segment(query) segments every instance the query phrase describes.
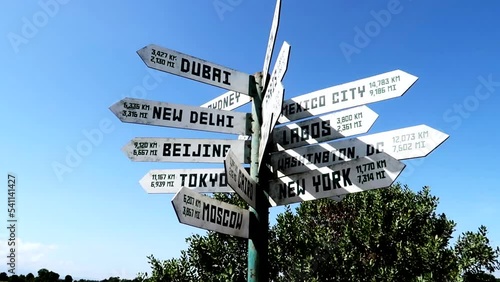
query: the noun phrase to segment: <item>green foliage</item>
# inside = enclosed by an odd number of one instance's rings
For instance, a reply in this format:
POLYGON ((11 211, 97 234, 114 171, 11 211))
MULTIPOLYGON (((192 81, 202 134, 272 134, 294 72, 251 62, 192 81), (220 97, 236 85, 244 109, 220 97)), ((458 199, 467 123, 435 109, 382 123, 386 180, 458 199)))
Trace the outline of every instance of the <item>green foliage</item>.
MULTIPOLYGON (((278 215, 276 225, 269 229, 269 275, 271 281, 494 281, 494 277, 487 273, 500 269, 499 257, 500 250, 492 248, 486 235, 486 227, 481 226, 477 233, 467 232, 461 235, 453 248, 450 243, 456 224, 444 214, 436 214, 438 198, 430 194, 430 189, 426 187, 416 193, 406 187, 398 184, 389 188, 351 194, 339 203, 329 199, 303 202, 294 212, 288 205, 282 214, 278 215)), ((149 282, 164 281, 246 281, 247 253, 247 240, 208 231, 206 236, 194 235, 188 238, 188 251, 182 251, 180 258, 160 262, 152 256, 148 257, 153 270, 150 278, 145 274, 141 277, 149 282)), ((236 195, 216 194, 217 199, 244 207, 245 203, 236 195)))
POLYGON ((500 269, 499 264, 500 264, 498 258, 500 254, 500 247, 495 249, 490 246, 489 241, 486 235, 488 230, 482 225, 478 228, 478 232, 474 233, 469 231, 459 236, 458 240, 455 246, 455 250, 460 268, 464 270, 464 272, 472 274, 480 274, 483 270, 487 270, 489 272, 493 272, 500 269))
MULTIPOLYGON (((152 255, 148 257, 152 270, 151 275, 144 273, 139 273, 139 279, 144 282, 189 281, 246 281, 247 253, 247 240, 213 232, 208 232, 206 236, 193 235, 185 240, 190 246, 187 251, 181 251, 181 256, 177 259, 170 259, 162 262, 158 260, 152 255)), ((244 208, 248 208, 247 204, 236 195, 232 194, 215 194, 213 198, 244 208)))

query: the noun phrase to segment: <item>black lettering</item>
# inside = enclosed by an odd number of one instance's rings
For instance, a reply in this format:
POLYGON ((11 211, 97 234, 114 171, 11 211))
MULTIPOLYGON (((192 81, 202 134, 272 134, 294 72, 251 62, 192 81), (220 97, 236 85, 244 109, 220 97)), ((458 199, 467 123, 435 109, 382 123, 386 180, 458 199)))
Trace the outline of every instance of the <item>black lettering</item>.
POLYGON ((187 174, 180 174, 181 180, 181 186, 185 186, 185 179, 187 176, 187 174))
POLYGON ((343 169, 342 172, 342 177, 344 181, 344 187, 349 186, 353 185, 352 184, 352 183, 349 176, 350 174, 350 168, 346 168, 348 169, 343 169))
POLYGON ((201 64, 193 61, 192 64, 192 66, 191 73, 196 76, 200 76, 201 68, 201 64))
POLYGON ((237 216, 237 221, 235 225, 235 229, 241 229, 242 225, 243 215, 240 213, 238 213, 237 216))
POLYGON ((224 71, 223 70, 224 77, 224 81, 223 79, 222 83, 227 85, 231 85, 229 81, 229 77, 231 74, 230 72, 224 71))
POLYGON ((206 79, 211 79, 210 75, 211 67, 209 65, 205 65, 205 63, 203 66, 202 77, 206 79))
POLYGON ((217 207, 213 205, 210 205, 210 222, 215 223, 216 223, 216 219, 217 207))
POLYGON ((341 176, 339 171, 335 171, 333 172, 332 173, 332 179, 334 187, 334 189, 341 188, 340 184, 339 183, 341 179, 341 176))
POLYGON ((190 116, 190 123, 194 124, 198 122, 198 113, 195 111, 191 111, 190 116))
POLYGON ((320 192, 319 191, 319 187, 321 186, 321 176, 319 175, 315 175, 317 176, 313 176, 312 179, 313 185, 315 188, 316 193, 320 192))
POLYGON ((181 72, 189 72, 190 68, 190 63, 187 59, 183 58, 181 58, 181 72))
POLYGON ((178 157, 182 155, 180 153, 182 144, 180 143, 174 143, 173 145, 173 149, 172 156, 178 157))
POLYGON ((331 135, 331 131, 330 120, 325 120, 327 121, 322 121, 322 127, 321 125, 322 131, 322 136, 327 136, 331 135))
POLYGON ((217 218, 216 223, 220 225, 222 225, 222 218, 224 209, 220 207, 217 207, 217 218))
POLYGON ((203 203, 202 216, 202 220, 207 221, 209 221, 210 217, 210 204, 208 204, 204 202, 203 203))
POLYGON ((290 132, 291 136, 290 137, 290 142, 293 143, 297 142, 299 141, 299 137, 298 130, 297 128, 293 128, 290 132))
POLYGON ((222 226, 223 226, 227 227, 229 222, 229 218, 228 218, 230 213, 229 210, 225 209, 224 209, 223 213, 223 217, 222 226))
MULTIPOLYGON (((210 157, 209 151, 210 145, 211 144, 203 144, 204 152, 203 157, 210 157)), ((213 145, 213 149, 215 153, 217 146, 217 145, 213 145)))
POLYGON ((221 70, 217 68, 213 68, 212 77, 212 81, 215 81, 220 82, 221 80, 221 70))
POLYGON ((230 213, 229 227, 231 228, 235 228, 236 220, 236 212, 232 211, 230 213))
POLYGON ((287 195, 288 197, 292 197, 296 196, 295 189, 293 186, 293 183, 295 182, 288 182, 287 185, 288 189, 288 193, 287 195))
POLYGON ((189 177, 189 187, 196 187, 197 185, 197 175, 195 174, 190 174, 189 177))
POLYGON ((331 181, 330 176, 329 174, 324 174, 322 175, 323 187, 323 191, 328 191, 332 189, 331 185, 331 181))
POLYGON ((163 156, 170 156, 171 154, 171 143, 165 143, 163 147, 163 156))

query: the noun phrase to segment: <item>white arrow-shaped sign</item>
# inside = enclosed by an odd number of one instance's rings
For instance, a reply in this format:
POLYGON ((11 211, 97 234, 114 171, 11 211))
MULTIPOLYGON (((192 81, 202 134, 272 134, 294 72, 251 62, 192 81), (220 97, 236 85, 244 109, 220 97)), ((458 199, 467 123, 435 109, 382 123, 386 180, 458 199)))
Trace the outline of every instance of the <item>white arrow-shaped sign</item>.
POLYGON ((241 162, 233 152, 229 151, 224 162, 225 169, 227 177, 227 181, 230 187, 232 187, 235 192, 252 207, 256 208, 256 196, 257 183, 253 180, 245 169, 241 166, 241 162))
POLYGON ((203 169, 161 169, 149 171, 139 182, 142 187, 147 193, 154 194, 174 194, 178 192, 181 187, 185 187, 200 193, 235 192, 228 185, 225 170, 224 168, 207 168, 203 169))
POLYGON ((233 91, 229 91, 201 105, 201 107, 215 109, 224 110, 229 111, 235 109, 244 105, 252 101, 252 99, 250 96, 237 92, 233 91))
POLYGON ((267 81, 267 77, 270 65, 273 52, 276 39, 277 31, 278 31, 280 14, 281 4, 281 0, 277 0, 273 18, 273 20, 271 28, 267 47, 265 57, 262 74, 263 74, 262 85, 266 86, 267 81))
POLYGON ((377 153, 384 152, 392 156, 398 160, 402 160, 414 158, 425 157, 447 139, 450 136, 426 125, 415 126, 373 134, 345 140, 340 140, 303 147, 300 147, 279 152, 271 155, 271 163, 274 169, 278 171, 280 175, 289 175, 306 171, 313 170, 319 167, 340 163, 359 158, 376 155, 377 153))
POLYGON ((259 166, 260 168, 269 136, 275 125, 279 117, 281 112, 284 94, 284 88, 281 82, 287 70, 290 51, 291 47, 287 42, 284 42, 279 54, 263 99, 262 104, 262 114, 261 137, 259 148, 259 166))
POLYGON ((292 175, 272 181, 269 186, 269 195, 274 203, 271 205, 282 205, 323 198, 375 189, 384 188, 390 186, 399 175, 406 165, 385 153, 380 153, 369 157, 365 157, 347 162, 326 167, 310 172, 292 175))
POLYGON ((314 144, 365 133, 371 128, 378 116, 379 115, 366 106, 361 106, 310 119, 296 123, 290 123, 283 126, 278 126, 273 130, 274 137, 274 141, 277 145, 279 150, 293 148, 305 145, 314 144))
POLYGON ((313 116, 352 107, 385 100, 401 96, 417 81, 417 77, 400 70, 396 70, 359 80, 331 87, 306 94, 287 100, 283 103, 282 114, 278 122, 283 123, 313 116))
POLYGON ((248 94, 249 92, 249 74, 248 74, 216 64, 173 50, 151 44, 137 51, 138 54, 146 65, 151 68, 201 82, 226 89, 248 94))
POLYGON ((179 222, 188 225, 229 235, 248 238, 249 228, 249 211, 238 207, 200 194, 185 187, 182 187, 172 200, 172 204, 178 218, 179 222))
POLYGON ((242 157, 242 161, 249 164, 249 141, 239 140, 217 139, 199 139, 177 138, 155 138, 139 137, 133 139, 121 149, 132 161, 143 162, 191 162, 214 163, 220 163, 224 161, 228 151, 231 150, 242 157))
POLYGON ((238 112, 225 111, 216 109, 211 109, 194 106, 183 105, 161 102, 137 99, 130 98, 126 98, 111 106, 110 109, 122 122, 151 125, 179 128, 208 131, 213 132, 236 134, 248 134, 250 125, 250 114, 238 112))

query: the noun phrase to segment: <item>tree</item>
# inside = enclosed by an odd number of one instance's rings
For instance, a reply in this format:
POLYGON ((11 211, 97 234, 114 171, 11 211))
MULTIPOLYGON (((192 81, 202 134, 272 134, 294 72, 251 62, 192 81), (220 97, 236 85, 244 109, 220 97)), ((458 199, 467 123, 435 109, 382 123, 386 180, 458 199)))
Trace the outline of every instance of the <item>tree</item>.
POLYGON ((8 281, 8 276, 6 272, 1 272, 0 275, 0 281, 8 281))
POLYGON ((34 276, 31 272, 27 274, 26 277, 26 281, 29 282, 33 282, 35 281, 35 277, 34 276))
POLYGON ((60 276, 59 274, 52 271, 50 271, 44 268, 43 268, 38 271, 38 275, 35 280, 37 282, 58 282, 60 276))
POLYGON ((73 282, 73 279, 71 275, 66 275, 64 281, 65 282, 73 282))
MULTIPOLYGON (((438 198, 431 195, 428 186, 415 193, 407 187, 398 184, 388 188, 351 194, 339 203, 329 199, 302 202, 294 212, 289 207, 277 217, 277 223, 270 228, 269 249, 270 275, 271 281, 477 281, 490 281, 489 273, 500 268, 499 259, 500 251, 492 248, 486 235, 486 227, 481 226, 477 233, 466 232, 460 236, 455 246, 449 245, 456 224, 444 214, 436 214, 438 198)), ((166 261, 150 260, 154 272, 161 275, 149 277, 149 281, 246 281, 246 240, 208 231, 207 236, 193 235, 187 239, 189 246, 187 250, 182 252, 180 258, 166 261)), ((238 196, 216 195, 217 198, 241 206, 245 205, 238 196)))

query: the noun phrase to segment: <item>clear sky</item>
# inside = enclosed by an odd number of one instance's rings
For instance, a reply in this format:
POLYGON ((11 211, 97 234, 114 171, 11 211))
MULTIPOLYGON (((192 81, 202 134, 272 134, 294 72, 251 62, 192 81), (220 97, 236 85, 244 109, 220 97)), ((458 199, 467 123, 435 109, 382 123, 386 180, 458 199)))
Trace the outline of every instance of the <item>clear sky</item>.
MULTIPOLYGON (((6 1, 0 11, 0 39, 2 115, 1 123, 3 152, 0 170, 4 192, 0 195, 3 225, 7 225, 7 172, 15 172, 18 179, 17 201, 18 235, 22 248, 18 253, 18 273, 35 272, 42 267, 78 278, 135 277, 137 272, 150 271, 146 256, 152 254, 161 259, 176 257, 186 246, 184 239, 191 234, 205 231, 178 223, 170 202, 172 194, 147 194, 137 182, 151 169, 223 167, 223 164, 132 163, 120 149, 134 137, 233 138, 237 136, 123 123, 118 120, 108 108, 124 96, 191 105, 200 105, 227 91, 219 88, 147 68, 135 52, 148 44, 156 44, 251 74, 261 71, 275 5, 274 1, 219 0, 151 1, 122 2, 112 1, 41 0, 37 1, 6 1), (63 173, 54 169, 55 163, 67 166, 63 173), (79 147, 85 154, 71 156, 79 147), (215 6, 227 8, 218 12, 215 6)), ((500 245, 498 166, 494 164, 499 156, 498 108, 500 104, 499 23, 500 2, 491 0, 478 4, 472 1, 383 0, 379 1, 283 1, 281 19, 271 68, 284 40, 291 45, 289 67, 283 81, 286 90, 285 99, 317 90, 398 69, 420 77, 413 87, 402 97, 368 105, 380 115, 369 134, 422 124, 430 126, 451 135, 446 142, 424 159, 405 161, 407 167, 398 180, 417 190, 427 184, 440 199, 439 210, 457 222, 456 237, 463 231, 474 231, 482 224, 487 225, 492 245, 500 245), (349 45, 357 50, 349 55, 340 47, 349 45)), ((0 235, 0 272, 6 270, 5 258, 8 235, 4 226, 0 235)), ((282 208, 272 208, 272 220, 282 208)), ((246 105, 236 111, 250 111, 246 105)))

